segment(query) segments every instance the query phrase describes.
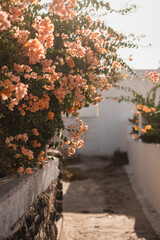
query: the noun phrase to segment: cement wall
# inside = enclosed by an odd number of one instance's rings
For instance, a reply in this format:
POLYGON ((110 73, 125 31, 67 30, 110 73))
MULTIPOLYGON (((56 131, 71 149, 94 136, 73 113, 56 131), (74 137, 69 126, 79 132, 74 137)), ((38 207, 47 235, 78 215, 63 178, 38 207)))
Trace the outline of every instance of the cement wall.
POLYGON ((127 149, 130 166, 131 169, 134 174, 139 191, 143 193, 144 197, 146 197, 151 204, 155 210, 160 216, 160 184, 159 186, 160 178, 160 173, 159 175, 160 167, 160 158, 159 160, 160 152, 160 144, 154 144, 144 143, 140 141, 135 141, 131 140, 133 141, 128 141, 128 144, 127 149))
POLYGON ((59 209, 58 202, 60 198, 62 201, 62 191, 60 191, 60 186, 62 189, 62 185, 60 182, 60 172, 58 168, 59 164, 59 159, 55 157, 47 163, 41 170, 36 169, 34 174, 29 176, 25 175, 18 178, 16 176, 1 178, 0 181, 0 239, 40 239, 46 239, 45 237, 48 236, 47 239, 52 239, 56 239, 56 218, 61 209, 59 209), (49 228, 50 224, 53 226, 49 228))

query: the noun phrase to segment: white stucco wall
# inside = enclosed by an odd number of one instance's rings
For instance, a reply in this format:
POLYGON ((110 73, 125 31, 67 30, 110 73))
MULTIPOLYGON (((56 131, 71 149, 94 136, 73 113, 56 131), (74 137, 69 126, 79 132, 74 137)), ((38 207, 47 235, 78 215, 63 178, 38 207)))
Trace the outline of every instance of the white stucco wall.
MULTIPOLYGON (((125 102, 119 103, 113 100, 106 100, 106 99, 97 106, 93 106, 80 111, 79 118, 83 120, 84 124, 88 124, 88 131, 84 134, 85 144, 85 148, 77 150, 78 153, 84 155, 97 155, 101 156, 112 155, 115 150, 126 151, 127 149, 127 131, 128 119, 132 117, 132 111, 134 107, 134 104, 125 102)), ((127 79, 121 82, 121 86, 130 87, 137 91, 138 93, 142 93, 146 96, 146 92, 154 85, 148 81, 144 81, 139 78, 135 77, 128 77, 127 79)), ((122 95, 127 95, 130 93, 126 93, 122 90, 118 90, 110 87, 110 90, 105 92, 104 97, 114 97, 122 95)), ((144 76, 146 70, 140 71, 140 70, 136 72, 141 76, 144 76)), ((73 120, 71 116, 70 118, 65 120, 66 123, 70 122, 73 120)))
POLYGON ((159 160, 160 152, 160 144, 154 144, 144 143, 140 141, 136 141, 130 140, 132 141, 128 141, 127 147, 130 166, 135 178, 137 187, 139 190, 150 203, 156 212, 160 215, 160 186, 159 184, 160 180, 160 176, 159 172, 160 168, 160 158, 159 160))
POLYGON ((56 180, 59 174, 58 166, 59 164, 59 159, 54 157, 54 160, 50 160, 47 165, 46 165, 40 170, 35 170, 34 174, 29 176, 25 175, 19 178, 15 176, 7 177, 0 179, 0 240, 3 235, 4 238, 6 234, 10 234, 11 229, 14 225, 23 215, 30 207, 34 201, 39 196, 45 191, 46 191, 50 184, 55 180, 56 180))

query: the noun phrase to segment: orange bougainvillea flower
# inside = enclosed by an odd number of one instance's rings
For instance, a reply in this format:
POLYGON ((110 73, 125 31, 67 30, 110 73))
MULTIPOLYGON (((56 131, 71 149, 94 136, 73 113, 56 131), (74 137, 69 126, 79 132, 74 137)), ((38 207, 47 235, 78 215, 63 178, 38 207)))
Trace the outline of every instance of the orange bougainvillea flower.
POLYGON ((143 105, 141 104, 139 104, 134 108, 138 109, 142 109, 143 105))
POLYGON ((146 125, 145 128, 146 130, 150 130, 151 129, 151 125, 146 125))
POLYGON ((131 133, 130 132, 132 139, 137 139, 139 137, 135 135, 131 133))
POLYGON ((18 173, 22 173, 24 170, 24 168, 23 167, 19 167, 17 171, 18 173))
POLYGON ((70 57, 66 58, 66 62, 67 64, 70 68, 74 68, 75 66, 74 59, 73 61, 72 57, 68 56, 70 57))
POLYGON ((132 54, 129 56, 129 60, 132 61, 133 61, 132 54))
POLYGON ((157 71, 151 72, 146 71, 145 75, 146 79, 148 76, 149 78, 152 82, 157 83, 159 81, 159 77, 160 77, 159 73, 155 72, 157 71))
POLYGON ((72 109, 70 108, 71 109, 66 109, 66 111, 68 114, 72 113, 72 109))
POLYGON ((8 30, 7 29, 11 27, 11 23, 8 19, 8 13, 1 10, 0 11, 0 31, 6 30, 4 31, 8 30))
POLYGON ((48 118, 49 120, 53 120, 54 118, 54 113, 52 112, 48 112, 48 118))
POLYGON ((11 96, 12 94, 10 89, 8 88, 5 89, 0 92, 0 94, 4 94, 7 98, 11 96))
POLYGON ((146 133, 148 131, 145 129, 141 129, 142 133, 146 133))
POLYGON ((35 128, 33 130, 32 128, 32 133, 33 131, 34 135, 38 136, 39 134, 38 130, 35 128))
POLYGON ((43 156, 41 155, 38 156, 38 161, 41 161, 39 162, 43 161, 43 156))
POLYGON ((31 170, 33 169, 31 168, 26 168, 25 172, 28 174, 33 174, 35 172, 31 170))
POLYGON ((156 110, 156 108, 152 107, 151 110, 153 112, 157 111, 156 110))
POLYGON ((138 126, 134 126, 134 130, 137 131, 138 131, 139 127, 138 129, 138 126))
POLYGON ((32 141, 32 145, 34 148, 42 146, 41 145, 41 143, 38 143, 37 140, 33 140, 35 141, 32 141))
POLYGON ((150 107, 145 106, 144 105, 142 110, 147 113, 148 113, 152 111, 148 108, 150 107))
POLYGON ((66 112, 69 114, 73 112, 75 114, 77 114, 78 109, 82 108, 81 107, 81 105, 79 104, 77 104, 77 107, 73 107, 73 105, 70 109, 66 109, 66 112))
POLYGON ((44 161, 47 161, 48 159, 48 157, 46 155, 44 158, 44 161))

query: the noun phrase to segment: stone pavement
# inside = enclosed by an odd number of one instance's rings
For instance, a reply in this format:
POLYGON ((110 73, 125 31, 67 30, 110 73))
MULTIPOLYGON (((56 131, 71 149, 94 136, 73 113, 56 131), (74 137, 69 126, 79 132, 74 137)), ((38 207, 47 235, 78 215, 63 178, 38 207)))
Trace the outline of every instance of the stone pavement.
POLYGON ((122 166, 116 166, 111 162, 104 158, 92 157, 83 157, 81 163, 70 167, 79 169, 80 172, 84 175, 85 179, 71 182, 64 182, 63 186, 64 188, 64 214, 63 231, 62 229, 60 240, 156 240, 160 239, 155 233, 146 218, 136 198, 134 191, 133 191, 128 178, 122 166))

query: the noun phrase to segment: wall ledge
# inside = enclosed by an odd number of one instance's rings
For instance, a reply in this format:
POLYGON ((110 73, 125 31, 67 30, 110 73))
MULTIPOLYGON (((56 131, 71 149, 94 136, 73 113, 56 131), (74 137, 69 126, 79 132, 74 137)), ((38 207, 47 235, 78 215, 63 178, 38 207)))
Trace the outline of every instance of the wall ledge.
POLYGON ((51 184, 55 183, 58 177, 60 172, 58 168, 59 164, 59 159, 53 156, 52 160, 49 160, 47 164, 41 169, 36 169, 34 174, 29 176, 25 174, 25 175, 18 178, 15 176, 8 176, 4 178, 0 179, 0 217, 1 215, 0 222, 0 239, 5 238, 10 235, 17 231, 21 224, 21 220, 23 216, 30 208, 34 202, 36 200, 48 189, 51 184))

